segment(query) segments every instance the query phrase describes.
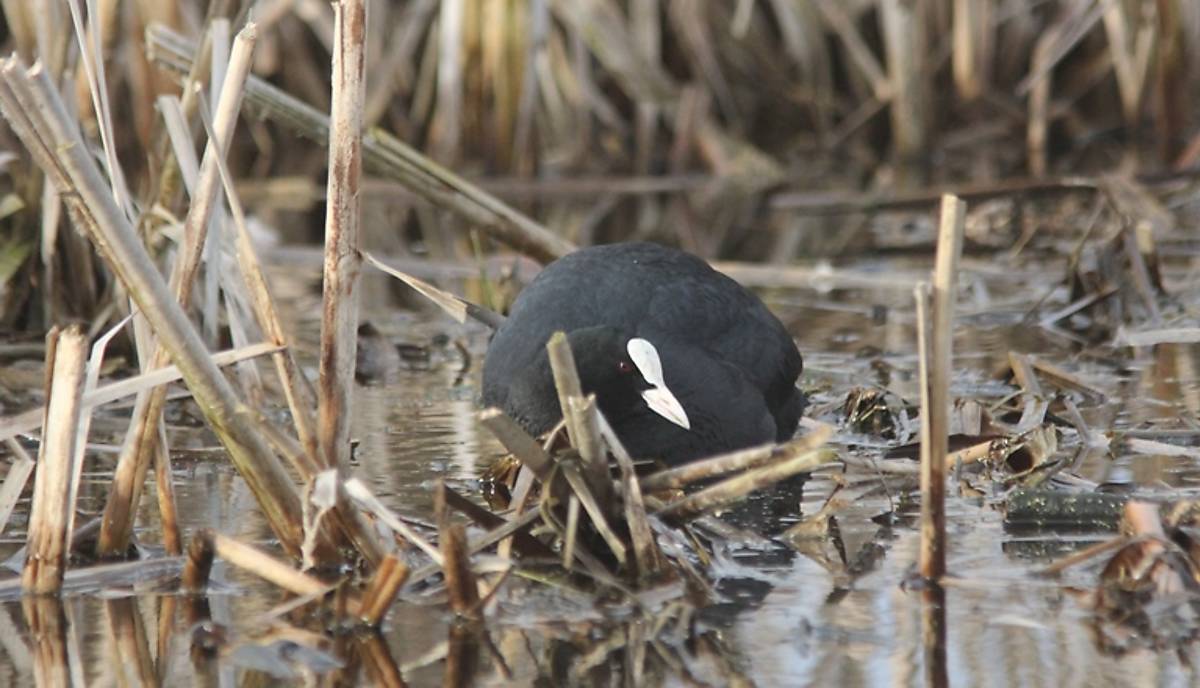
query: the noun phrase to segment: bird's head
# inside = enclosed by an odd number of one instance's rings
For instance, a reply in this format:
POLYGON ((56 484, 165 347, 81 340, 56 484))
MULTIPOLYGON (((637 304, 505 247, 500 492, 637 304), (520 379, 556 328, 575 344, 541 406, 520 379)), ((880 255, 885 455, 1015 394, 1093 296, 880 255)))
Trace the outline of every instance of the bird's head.
POLYGON ((648 409, 668 421, 685 429, 690 429, 690 421, 682 405, 666 384, 660 351, 650 339, 632 335, 618 328, 602 326, 571 331, 568 336, 584 393, 595 393, 601 410, 611 421, 648 409))

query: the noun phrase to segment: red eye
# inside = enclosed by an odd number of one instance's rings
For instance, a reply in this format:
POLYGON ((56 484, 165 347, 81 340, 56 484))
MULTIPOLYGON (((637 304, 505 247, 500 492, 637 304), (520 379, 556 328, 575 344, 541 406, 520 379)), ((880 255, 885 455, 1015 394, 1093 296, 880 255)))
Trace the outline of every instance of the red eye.
POLYGON ((633 365, 629 361, 623 360, 619 360, 617 366, 618 371, 622 374, 627 374, 633 371, 633 365))

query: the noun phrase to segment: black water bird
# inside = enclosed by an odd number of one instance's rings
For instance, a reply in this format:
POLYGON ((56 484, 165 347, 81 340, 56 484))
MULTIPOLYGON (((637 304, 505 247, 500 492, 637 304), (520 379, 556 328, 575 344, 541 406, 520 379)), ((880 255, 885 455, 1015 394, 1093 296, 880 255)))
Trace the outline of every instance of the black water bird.
POLYGON ((536 435, 550 430, 562 417, 544 344, 556 330, 567 333, 584 391, 596 394, 599 407, 634 458, 659 459, 674 465, 725 451, 790 439, 796 430, 805 399, 795 385, 803 360, 786 329, 755 295, 696 256, 651 243, 621 243, 580 249, 548 265, 518 296, 507 319, 497 329, 487 351, 483 373, 483 402, 503 410, 536 435))

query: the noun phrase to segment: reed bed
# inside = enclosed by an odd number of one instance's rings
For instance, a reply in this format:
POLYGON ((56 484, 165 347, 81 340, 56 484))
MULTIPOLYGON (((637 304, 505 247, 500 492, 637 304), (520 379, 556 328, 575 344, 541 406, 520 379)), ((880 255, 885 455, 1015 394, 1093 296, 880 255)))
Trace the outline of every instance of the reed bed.
MULTIPOLYGON (((959 292, 1012 278, 969 252, 1055 265, 1062 278, 1028 311, 1029 326, 1093 352, 1199 342, 1197 322, 1179 296, 1197 283, 1185 272, 1200 139, 1194 132, 1200 10, 1192 2, 988 2, 984 0, 753 2, 627 0, 239 2, 71 3, 2 3, 12 56, 0 63, 0 102, 7 150, 0 215, 12 228, 0 241, 0 328, 52 333, 44 345, 20 350, 45 355, 45 407, 0 418, 10 465, 0 493, 1 528, 33 474, 33 502, 22 578, 0 584, 0 596, 22 594, 36 676, 64 684, 78 654, 59 595, 111 585, 175 585, 191 625, 197 673, 216 676, 212 656, 291 642, 311 668, 329 660, 336 631, 378 628, 397 599, 443 602, 457 623, 424 662, 445 661, 447 683, 470 681, 483 654, 507 671, 485 622, 513 581, 605 597, 619 613, 571 670, 577 679, 616 657, 625 683, 638 686, 651 671, 687 676, 700 660, 725 682, 742 678, 713 634, 692 631, 692 614, 716 597, 702 566, 732 527, 710 514, 801 473, 837 466, 846 473, 834 496, 784 535, 800 549, 836 540, 838 510, 873 490, 913 491, 919 475, 928 681, 945 685, 945 587, 963 583, 945 575, 944 492, 987 483, 1016 522, 1124 517, 1125 535, 1046 569, 1052 575, 1112 552, 1094 595, 1097 617, 1117 628, 1155 596, 1195 588, 1192 506, 1065 498, 1048 484, 1084 485, 1064 453, 1101 451, 1114 431, 1090 426, 1084 414, 1107 395, 1103 387, 1052 362, 1013 350, 1003 372, 1016 391, 988 405, 952 395, 953 348, 959 292), (645 476, 579 384, 564 336, 549 343, 564 420, 560 438, 532 438, 496 409, 477 418, 516 458, 505 505, 489 509, 441 484, 429 524, 398 515, 352 475, 349 437, 361 267, 403 260, 437 274, 481 272, 489 255, 520 253, 544 262, 586 243, 627 238, 666 240, 701 254, 749 284, 817 290, 914 287, 926 274, 882 275, 793 262, 870 251, 935 254, 931 285, 917 288, 919 409, 880 389, 852 391, 822 418, 893 444, 888 454, 865 457, 815 420, 800 438, 645 476), (276 539, 271 552, 206 529, 181 532, 163 420, 179 378, 247 485, 276 539), (251 216, 290 242, 323 236, 324 307, 318 377, 309 381, 290 346, 251 232, 251 216), (102 518, 77 526, 75 502, 92 408, 131 394, 136 398, 102 518), (213 630, 204 595, 214 558, 254 573, 287 594, 286 602, 228 635, 213 630), (152 468, 164 555, 133 562, 135 517, 152 468), (126 380, 99 382, 109 344, 136 362, 126 380), (362 216, 381 207, 400 209, 370 231, 362 216), (23 443, 40 429, 36 462, 23 443)), ((160 679, 137 611, 109 604, 111 632, 140 683, 160 679)), ((402 685, 404 672, 371 630, 353 637, 351 653, 380 684, 402 685)), ((1138 427, 1118 437, 1128 452, 1186 454, 1172 428, 1138 427)), ((460 319, 484 311, 407 273, 401 278, 460 319)), ((174 596, 161 608, 157 658, 171 642, 174 596)))

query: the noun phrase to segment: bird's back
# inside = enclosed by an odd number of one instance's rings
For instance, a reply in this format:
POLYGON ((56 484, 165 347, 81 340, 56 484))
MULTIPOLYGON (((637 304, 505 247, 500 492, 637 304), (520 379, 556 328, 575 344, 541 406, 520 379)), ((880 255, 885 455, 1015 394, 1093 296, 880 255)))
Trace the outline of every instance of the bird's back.
POLYGON ((516 377, 523 374, 554 330, 566 331, 603 324, 618 327, 651 340, 663 337, 681 339, 740 369, 754 387, 761 390, 780 427, 781 439, 795 431, 801 406, 789 402, 797 394, 794 385, 802 367, 801 357, 786 329, 755 295, 696 256, 650 243, 621 243, 581 249, 547 266, 518 298, 506 323, 498 329, 489 347, 484 373, 484 402, 503 406, 505 391, 516 377))

